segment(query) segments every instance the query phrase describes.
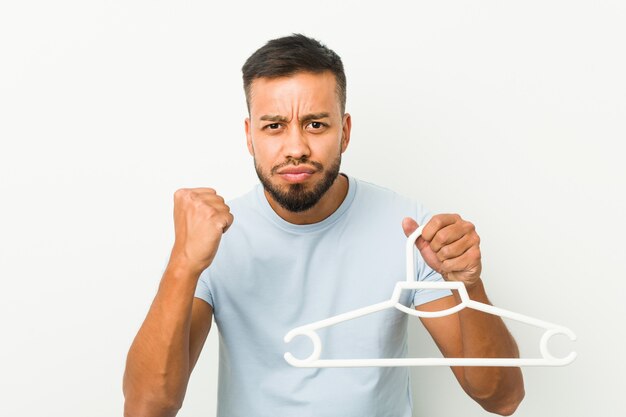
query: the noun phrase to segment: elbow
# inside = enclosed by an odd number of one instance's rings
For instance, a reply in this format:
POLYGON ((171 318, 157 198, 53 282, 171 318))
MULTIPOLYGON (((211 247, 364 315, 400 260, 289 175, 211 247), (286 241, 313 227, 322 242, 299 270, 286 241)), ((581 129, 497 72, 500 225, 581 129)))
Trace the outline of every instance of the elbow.
POLYGON ((163 389, 158 389, 154 386, 147 389, 144 384, 131 383, 126 377, 123 382, 124 408, 124 417, 174 417, 182 407, 183 399, 175 396, 165 394, 163 389), (141 384, 145 387, 140 388, 141 384))
POLYGON ((509 416, 515 413, 522 401, 525 395, 523 385, 517 388, 509 390, 504 394, 489 396, 491 397, 474 397, 475 400, 488 412, 504 416, 509 416))
POLYGON ((476 387, 468 391, 471 397, 484 409, 488 412, 504 416, 509 416, 515 413, 522 401, 525 395, 524 384, 521 372, 518 368, 510 377, 493 384, 488 387, 482 386, 480 390, 476 387))
POLYGON ((164 401, 147 398, 138 398, 126 397, 124 404, 124 417, 175 417, 181 407, 180 403, 172 401, 164 401))
POLYGON ((484 407, 486 411, 500 415, 505 416, 509 416, 515 413, 520 404, 524 397, 524 391, 522 388, 521 392, 510 396, 503 401, 499 401, 498 403, 491 406, 490 408, 484 407))

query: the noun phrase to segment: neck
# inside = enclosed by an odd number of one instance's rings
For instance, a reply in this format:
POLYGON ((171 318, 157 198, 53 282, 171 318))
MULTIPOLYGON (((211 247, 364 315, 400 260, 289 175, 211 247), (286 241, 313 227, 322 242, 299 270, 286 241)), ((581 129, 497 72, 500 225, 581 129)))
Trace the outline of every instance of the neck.
POLYGON ((346 197, 348 190, 348 179, 343 174, 338 175, 333 184, 317 203, 312 207, 305 211, 296 213, 286 210, 276 202, 266 190, 263 191, 271 207, 281 218, 290 223, 298 225, 303 225, 317 223, 325 219, 337 210, 346 197))

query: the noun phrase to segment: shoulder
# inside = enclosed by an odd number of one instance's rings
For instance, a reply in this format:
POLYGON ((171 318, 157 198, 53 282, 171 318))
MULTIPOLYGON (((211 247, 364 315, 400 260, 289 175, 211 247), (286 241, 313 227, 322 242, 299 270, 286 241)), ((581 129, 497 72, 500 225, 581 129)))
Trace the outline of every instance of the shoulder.
POLYGON ((400 193, 390 188, 359 179, 353 178, 357 187, 357 198, 358 206, 369 211, 380 211, 396 213, 399 215, 413 217, 419 222, 431 216, 430 213, 419 200, 412 196, 408 196, 400 193))
POLYGON ((384 195, 391 196, 391 195, 396 196, 403 196, 394 190, 368 181, 357 178, 353 178, 358 185, 363 191, 368 193, 384 195))
POLYGON ((355 183, 357 186, 357 197, 365 202, 372 204, 377 204, 403 206, 411 207, 419 203, 414 199, 399 193, 392 189, 363 180, 354 178, 355 183))

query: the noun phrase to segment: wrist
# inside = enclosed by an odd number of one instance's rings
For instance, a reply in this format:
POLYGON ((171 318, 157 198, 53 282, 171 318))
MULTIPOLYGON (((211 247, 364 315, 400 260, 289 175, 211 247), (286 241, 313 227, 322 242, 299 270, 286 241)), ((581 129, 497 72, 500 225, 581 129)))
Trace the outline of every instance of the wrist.
POLYGON ((483 281, 482 280, 480 276, 470 281, 464 282, 464 284, 468 293, 471 292, 482 289, 484 289, 483 281))
POLYGON ((485 303, 490 303, 487 297, 486 292, 482 279, 478 278, 477 280, 470 284, 466 284, 466 290, 468 295, 471 300, 473 300, 485 303))
POLYGON ((183 253, 173 250, 170 257, 166 270, 175 277, 183 279, 198 279, 204 268, 189 260, 189 258, 183 253))
MULTIPOLYGON (((463 281, 459 281, 462 282, 468 295, 471 300, 484 299, 483 295, 485 292, 482 280, 479 278, 471 282, 463 281)), ((461 301, 460 294, 456 291, 452 291, 453 294, 458 303, 461 301)))

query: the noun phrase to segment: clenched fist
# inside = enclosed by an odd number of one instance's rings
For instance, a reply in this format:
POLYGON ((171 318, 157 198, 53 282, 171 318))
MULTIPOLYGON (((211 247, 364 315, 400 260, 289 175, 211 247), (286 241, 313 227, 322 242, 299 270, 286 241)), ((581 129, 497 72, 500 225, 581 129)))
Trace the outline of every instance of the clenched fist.
MULTIPOLYGON (((482 266, 481 262, 480 239, 473 224, 464 220, 457 214, 440 214, 432 217, 423 230, 422 234, 416 241, 416 245, 426 263, 443 276, 445 280, 463 282, 468 288, 479 282, 482 266)), ((419 226, 412 218, 404 218, 402 225, 407 238, 419 226)))
POLYGON ((172 257, 185 264, 194 272, 199 274, 210 265, 216 254, 222 235, 230 226, 234 220, 229 208, 225 203, 223 198, 210 188, 194 188, 192 189, 178 189, 174 195, 174 210, 175 242, 172 251, 172 257))

